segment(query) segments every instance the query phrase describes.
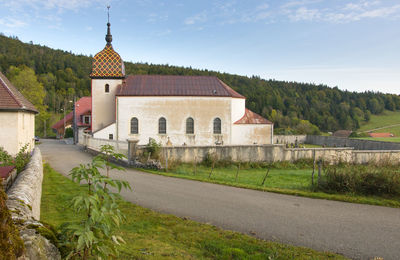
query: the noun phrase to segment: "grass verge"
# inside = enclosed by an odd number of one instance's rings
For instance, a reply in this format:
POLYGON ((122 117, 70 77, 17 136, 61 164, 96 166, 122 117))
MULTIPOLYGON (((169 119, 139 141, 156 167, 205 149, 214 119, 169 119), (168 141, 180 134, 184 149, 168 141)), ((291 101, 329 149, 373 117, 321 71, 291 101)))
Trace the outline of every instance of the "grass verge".
MULTIPOLYGON (((323 199, 341 201, 345 202, 367 204, 400 208, 400 198, 372 196, 365 196, 352 194, 327 193, 313 190, 311 186, 311 177, 312 169, 271 169, 265 181, 264 185, 262 185, 267 169, 259 168, 252 168, 240 170, 236 181, 237 168, 235 166, 215 168, 209 179, 210 168, 202 165, 197 166, 195 175, 193 165, 187 164, 181 164, 172 171, 166 172, 151 170, 142 170, 146 172, 167 176, 220 184, 243 188, 272 192, 283 194, 301 196, 305 197, 323 199)), ((315 181, 318 179, 315 175, 315 181)))
MULTIPOLYGON (((214 226, 200 223, 166 214, 161 214, 122 200, 119 203, 122 212, 127 216, 127 220, 118 232, 127 243, 121 247, 120 259, 346 259, 342 256, 326 252, 319 252, 311 249, 286 245, 274 242, 260 240, 240 233, 222 230, 214 226)), ((66 222, 80 221, 80 215, 73 212, 68 206, 71 199, 84 189, 69 179, 54 171, 49 165, 45 163, 41 207, 41 220, 52 225, 56 228, 66 222)))

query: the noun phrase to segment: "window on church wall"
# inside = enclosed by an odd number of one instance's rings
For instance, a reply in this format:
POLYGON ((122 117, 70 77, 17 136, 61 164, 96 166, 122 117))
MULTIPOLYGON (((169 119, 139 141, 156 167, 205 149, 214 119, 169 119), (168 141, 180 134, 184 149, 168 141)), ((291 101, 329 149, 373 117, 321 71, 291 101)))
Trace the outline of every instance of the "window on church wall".
POLYGON ((186 134, 194 134, 194 122, 193 118, 189 117, 186 121, 186 134))
POLYGON ((131 134, 138 134, 138 119, 135 117, 134 116, 131 120, 131 134))
POLYGON ((215 118, 213 122, 213 133, 216 134, 221 134, 221 119, 219 118, 215 118))
POLYGON ((163 117, 162 116, 159 120, 159 126, 158 130, 159 134, 166 134, 166 119, 163 117))
POLYGON ((109 84, 106 84, 105 87, 105 93, 109 93, 109 84))

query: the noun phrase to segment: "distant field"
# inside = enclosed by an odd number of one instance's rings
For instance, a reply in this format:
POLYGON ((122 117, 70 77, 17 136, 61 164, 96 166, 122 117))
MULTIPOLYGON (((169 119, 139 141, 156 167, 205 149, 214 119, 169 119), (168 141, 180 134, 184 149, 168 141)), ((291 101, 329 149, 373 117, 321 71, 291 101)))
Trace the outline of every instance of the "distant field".
MULTIPOLYGON (((372 140, 375 141, 392 142, 400 142, 400 134, 399 137, 385 138, 374 138, 370 137, 354 138, 355 139, 372 140)), ((393 133, 392 131, 391 133, 393 133)))
POLYGON ((394 111, 385 111, 383 114, 379 115, 372 115, 370 121, 364 124, 362 124, 359 130, 361 132, 370 130, 378 128, 392 125, 399 124, 398 126, 387 128, 382 129, 374 131, 372 132, 388 132, 392 133, 396 136, 400 136, 400 111, 392 112, 394 111))

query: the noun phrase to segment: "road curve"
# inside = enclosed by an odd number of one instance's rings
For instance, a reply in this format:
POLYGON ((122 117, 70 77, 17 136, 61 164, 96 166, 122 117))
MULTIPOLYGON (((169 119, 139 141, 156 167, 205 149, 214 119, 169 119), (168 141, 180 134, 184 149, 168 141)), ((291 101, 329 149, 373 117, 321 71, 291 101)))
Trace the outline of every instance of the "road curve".
MULTIPOLYGON (((238 188, 150 174, 130 169, 123 173, 113 173, 113 177, 129 181, 134 189, 133 193, 124 191, 122 195, 126 200, 157 211, 185 217, 204 223, 209 223, 222 228, 253 235, 259 238, 300 246, 308 247, 321 251, 329 251, 339 253, 354 259, 370 259, 374 257, 382 257, 386 260, 395 260, 400 259, 400 209, 306 198, 238 188)), ((60 141, 52 140, 43 140, 40 146, 44 160, 60 173, 67 175, 70 169, 82 163, 88 163, 92 156, 84 152, 77 146, 64 144, 60 141)))

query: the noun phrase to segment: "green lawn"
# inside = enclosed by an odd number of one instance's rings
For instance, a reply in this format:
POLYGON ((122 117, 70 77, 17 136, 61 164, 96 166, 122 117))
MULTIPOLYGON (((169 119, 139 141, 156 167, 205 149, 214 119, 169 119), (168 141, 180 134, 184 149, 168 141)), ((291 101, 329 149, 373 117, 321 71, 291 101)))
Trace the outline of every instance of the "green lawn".
MULTIPOLYGON (((365 123, 361 124, 359 131, 366 131, 377 128, 382 127, 388 126, 396 124, 400 124, 400 111, 394 111, 396 112, 386 110, 383 114, 377 115, 371 115, 371 117, 370 121, 365 123)), ((386 128, 375 131, 376 132, 390 132, 396 135, 396 136, 400 136, 400 126, 395 127, 391 128, 386 128)))
MULTIPOLYGON (((279 193, 300 196, 357 203, 395 207, 400 208, 400 198, 386 198, 374 196, 366 196, 351 194, 331 194, 313 191, 311 184, 312 168, 301 169, 297 169, 296 165, 290 164, 286 165, 282 164, 277 166, 279 168, 272 168, 269 173, 263 186, 262 183, 267 171, 267 168, 251 168, 241 169, 236 180, 237 167, 233 165, 232 166, 215 168, 210 178, 209 177, 212 168, 201 165, 196 166, 196 174, 194 171, 194 165, 190 164, 180 164, 173 170, 167 172, 150 170, 145 170, 148 172, 168 176, 221 184, 238 187, 279 193)), ((318 179, 315 173, 315 181, 318 179)))
MULTIPOLYGON (((165 214, 161 214, 122 200, 118 203, 122 211, 127 217, 127 221, 122 226, 118 233, 127 243, 121 247, 120 259, 346 259, 343 257, 332 253, 320 252, 301 247, 296 247, 257 239, 240 233, 222 230, 216 227, 165 214)), ((45 163, 41 208, 41 220, 58 228, 62 223, 80 220, 81 216, 73 212, 68 206, 72 198, 85 189, 55 171, 49 165, 45 163)))

